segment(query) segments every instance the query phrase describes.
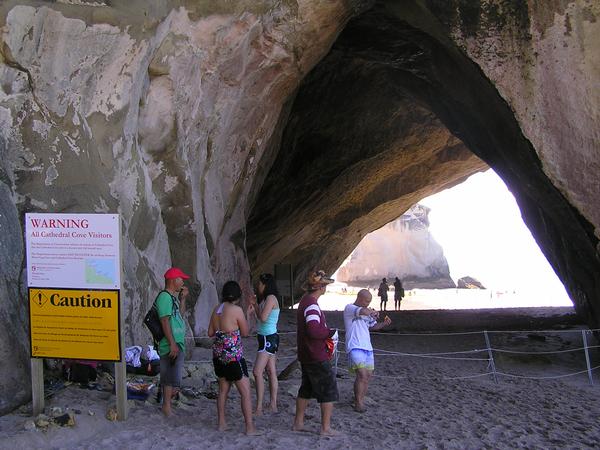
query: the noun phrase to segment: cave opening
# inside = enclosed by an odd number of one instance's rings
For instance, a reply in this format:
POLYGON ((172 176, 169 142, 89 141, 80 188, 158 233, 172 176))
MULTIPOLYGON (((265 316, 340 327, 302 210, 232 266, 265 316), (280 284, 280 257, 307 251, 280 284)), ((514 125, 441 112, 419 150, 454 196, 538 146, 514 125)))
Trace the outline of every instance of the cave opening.
POLYGON ((593 228, 569 203, 546 176, 534 148, 523 134, 512 110, 478 66, 447 38, 430 31, 440 24, 425 10, 416 15, 394 2, 377 2, 374 7, 350 21, 329 52, 306 77, 282 115, 281 131, 270 142, 272 160, 264 166, 247 225, 247 252, 252 274, 268 271, 278 262, 294 266, 294 283, 297 293, 308 271, 318 267, 332 273, 368 233, 388 223, 421 199, 462 182, 472 174, 492 167, 514 195, 524 220, 545 256, 564 284, 579 314, 592 325, 596 324, 593 303, 598 283, 589 262, 596 260, 593 228))
POLYGON ((377 288, 385 276, 390 289, 387 310, 433 310, 562 307, 572 308, 572 303, 563 286, 522 220, 516 202, 502 181, 492 169, 471 176, 463 183, 422 200, 398 218, 364 237, 333 275, 336 281, 319 301, 324 310, 340 310, 353 301, 359 289, 369 289, 373 296, 373 305, 380 306, 377 288), (395 276, 400 278, 405 295, 400 305, 395 302, 395 276))

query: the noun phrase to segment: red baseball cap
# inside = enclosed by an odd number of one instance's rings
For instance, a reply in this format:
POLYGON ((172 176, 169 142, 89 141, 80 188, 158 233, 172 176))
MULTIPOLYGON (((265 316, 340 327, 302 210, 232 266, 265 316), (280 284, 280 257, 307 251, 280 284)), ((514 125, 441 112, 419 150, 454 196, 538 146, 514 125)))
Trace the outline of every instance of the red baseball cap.
POLYGON ((180 269, 176 267, 172 267, 165 272, 164 277, 166 279, 175 279, 177 278, 188 279, 191 277, 186 274, 180 269))

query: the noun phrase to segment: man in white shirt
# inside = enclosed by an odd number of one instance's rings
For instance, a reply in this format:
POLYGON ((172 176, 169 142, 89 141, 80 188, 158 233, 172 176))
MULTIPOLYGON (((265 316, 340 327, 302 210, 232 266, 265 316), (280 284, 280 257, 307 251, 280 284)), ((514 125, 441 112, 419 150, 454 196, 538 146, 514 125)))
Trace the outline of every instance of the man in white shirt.
POLYGON ((374 357, 370 337, 370 330, 378 330, 391 324, 391 320, 387 315, 383 321, 378 323, 379 312, 369 307, 372 299, 371 293, 367 289, 363 289, 358 292, 356 300, 353 304, 349 304, 345 307, 344 316, 346 343, 346 349, 349 361, 349 371, 356 374, 354 386, 355 402, 354 409, 358 412, 366 411, 364 403, 369 381, 374 371, 374 357))

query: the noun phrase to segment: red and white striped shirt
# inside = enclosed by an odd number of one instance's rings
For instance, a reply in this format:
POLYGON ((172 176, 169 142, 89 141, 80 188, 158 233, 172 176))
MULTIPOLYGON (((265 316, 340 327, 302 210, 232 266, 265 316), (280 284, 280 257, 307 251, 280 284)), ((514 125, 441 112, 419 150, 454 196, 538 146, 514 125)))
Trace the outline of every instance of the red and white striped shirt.
POLYGON ((309 294, 305 294, 299 304, 297 312, 297 338, 298 358, 301 363, 311 363, 329 360, 330 356, 327 350, 326 339, 332 336, 336 330, 328 328, 325 319, 325 315, 321 310, 316 299, 309 294))

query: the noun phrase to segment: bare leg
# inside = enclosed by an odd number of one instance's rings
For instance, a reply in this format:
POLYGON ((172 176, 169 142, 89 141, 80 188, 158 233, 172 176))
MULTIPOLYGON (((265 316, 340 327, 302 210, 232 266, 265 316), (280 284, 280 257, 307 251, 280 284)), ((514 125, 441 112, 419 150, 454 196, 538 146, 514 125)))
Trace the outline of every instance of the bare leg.
POLYGON ((255 380, 256 391, 257 397, 257 403, 255 411, 255 415, 262 415, 263 411, 263 406, 264 392, 265 390, 263 374, 268 362, 269 357, 266 352, 259 352, 257 354, 254 366, 253 373, 255 380))
POLYGON ((308 405, 308 399, 300 398, 302 397, 297 397, 296 404, 296 412, 294 422, 292 429, 294 431, 304 431, 304 418, 306 409, 308 405))
POLYGON ((334 436, 339 434, 339 432, 331 428, 331 419, 333 411, 333 402, 325 402, 320 404, 321 410, 321 429, 320 434, 324 436, 334 436))
POLYGON ((258 434, 253 421, 252 410, 252 406, 251 393, 249 379, 246 377, 241 377, 243 378, 235 382, 235 384, 240 394, 241 398, 241 407, 245 422, 246 430, 246 435, 254 435, 258 434))
POLYGON ((172 415, 172 407, 173 387, 171 386, 163 385, 163 389, 162 410, 163 414, 168 417, 172 415))
POLYGON ((218 431, 225 431, 226 429, 225 410, 225 406, 227 398, 231 385, 225 378, 218 378, 219 385, 219 389, 217 401, 218 425, 218 431))
POLYGON ((278 412, 277 404, 278 384, 276 364, 276 356, 269 356, 267 365, 267 369, 269 378, 270 394, 270 408, 271 412, 278 412))
POLYGON ((364 400, 367 392, 369 380, 373 372, 367 369, 357 369, 356 379, 354 384, 355 404, 355 410, 359 412, 364 412, 366 409, 364 404, 364 400))

